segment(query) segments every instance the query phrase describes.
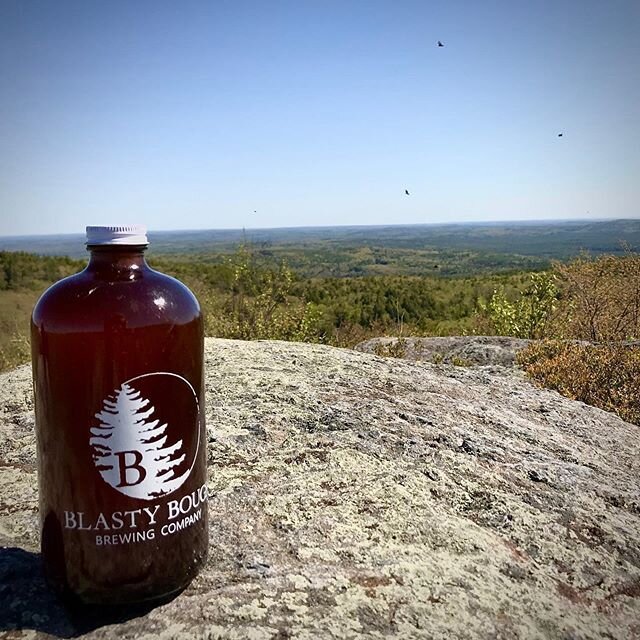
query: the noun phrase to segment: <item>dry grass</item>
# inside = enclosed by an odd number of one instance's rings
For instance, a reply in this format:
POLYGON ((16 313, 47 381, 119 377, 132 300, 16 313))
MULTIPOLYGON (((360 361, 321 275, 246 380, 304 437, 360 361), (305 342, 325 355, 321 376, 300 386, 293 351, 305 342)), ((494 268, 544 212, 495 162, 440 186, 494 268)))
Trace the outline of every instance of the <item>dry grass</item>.
POLYGON ((0 371, 10 369, 20 364, 30 361, 30 344, 29 340, 30 326, 30 316, 33 308, 41 292, 28 290, 16 291, 0 291, 0 371))

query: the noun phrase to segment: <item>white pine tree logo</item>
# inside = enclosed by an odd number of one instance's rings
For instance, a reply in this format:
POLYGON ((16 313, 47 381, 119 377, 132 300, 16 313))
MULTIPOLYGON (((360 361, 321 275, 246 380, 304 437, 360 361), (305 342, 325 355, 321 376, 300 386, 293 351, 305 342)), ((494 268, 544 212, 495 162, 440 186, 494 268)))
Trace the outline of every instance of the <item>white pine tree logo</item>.
POLYGON ((186 454, 182 452, 183 444, 182 439, 166 447, 168 424, 159 424, 160 420, 151 418, 156 408, 129 383, 123 383, 111 396, 104 400, 102 411, 96 414, 100 424, 91 428, 90 443, 92 447, 94 463, 106 482, 120 492, 131 497, 149 500, 172 492, 181 486, 189 474, 190 469, 179 476, 175 476, 175 468, 184 462, 186 454))

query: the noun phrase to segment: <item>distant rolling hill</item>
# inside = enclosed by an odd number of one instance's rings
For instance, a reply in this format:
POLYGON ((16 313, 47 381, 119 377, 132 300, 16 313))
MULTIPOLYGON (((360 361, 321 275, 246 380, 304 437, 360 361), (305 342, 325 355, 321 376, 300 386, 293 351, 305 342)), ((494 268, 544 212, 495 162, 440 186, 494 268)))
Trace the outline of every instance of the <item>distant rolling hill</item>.
MULTIPOLYGON (((264 249, 271 247, 306 249, 315 247, 343 249, 367 246, 403 249, 467 250, 493 253, 565 259, 584 251, 595 253, 622 253, 624 244, 636 249, 640 248, 640 219, 621 219, 617 220, 586 220, 410 225, 312 227, 235 230, 153 231, 149 233, 153 254, 215 253, 230 252, 245 241, 264 249)), ((26 251, 43 255, 66 255, 79 258, 85 255, 83 234, 62 235, 0 237, 0 250, 26 251)))

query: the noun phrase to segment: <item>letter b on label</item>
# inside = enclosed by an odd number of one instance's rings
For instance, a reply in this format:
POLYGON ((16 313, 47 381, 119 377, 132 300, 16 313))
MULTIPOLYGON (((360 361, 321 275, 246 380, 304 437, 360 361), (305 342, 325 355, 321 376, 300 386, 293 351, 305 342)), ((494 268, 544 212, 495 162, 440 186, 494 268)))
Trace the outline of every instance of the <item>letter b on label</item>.
POLYGON ((146 476, 146 471, 142 465, 143 455, 138 451, 130 451, 114 452, 118 459, 120 481, 117 487, 133 486, 141 483, 146 476))

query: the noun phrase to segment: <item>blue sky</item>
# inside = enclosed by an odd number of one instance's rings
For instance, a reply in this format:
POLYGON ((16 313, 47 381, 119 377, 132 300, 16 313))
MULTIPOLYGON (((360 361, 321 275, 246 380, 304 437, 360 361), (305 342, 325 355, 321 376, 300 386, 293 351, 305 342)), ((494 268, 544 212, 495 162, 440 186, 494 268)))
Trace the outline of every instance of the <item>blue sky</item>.
POLYGON ((284 1, 48 1, 2 0, 0 7, 0 235, 83 231, 85 224, 143 222, 153 229, 220 228, 598 217, 640 217, 640 3, 635 0, 607 0, 468 2, 310 0, 284 1))

